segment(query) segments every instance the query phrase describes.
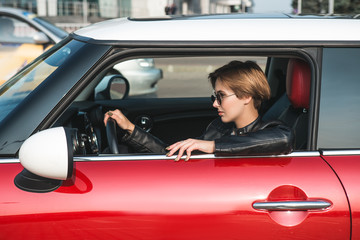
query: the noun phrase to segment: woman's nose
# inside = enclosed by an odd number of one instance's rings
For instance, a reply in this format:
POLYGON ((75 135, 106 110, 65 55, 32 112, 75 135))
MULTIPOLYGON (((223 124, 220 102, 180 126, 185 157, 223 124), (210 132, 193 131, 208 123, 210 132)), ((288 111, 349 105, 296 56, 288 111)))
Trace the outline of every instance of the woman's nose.
POLYGON ((219 105, 217 100, 215 99, 214 103, 213 101, 213 107, 216 108, 217 108, 221 105, 219 105))

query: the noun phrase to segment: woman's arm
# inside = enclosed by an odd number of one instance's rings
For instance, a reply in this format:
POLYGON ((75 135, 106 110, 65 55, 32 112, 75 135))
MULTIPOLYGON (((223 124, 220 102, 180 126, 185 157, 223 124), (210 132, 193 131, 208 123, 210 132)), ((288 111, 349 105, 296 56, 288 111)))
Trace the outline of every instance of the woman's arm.
POLYGON ((272 126, 259 130, 255 132, 251 132, 244 135, 236 136, 225 136, 215 140, 215 153, 218 155, 268 155, 285 154, 290 153, 293 149, 295 139, 293 131, 288 127, 279 123, 278 125, 272 126))
POLYGON ((112 118, 116 121, 118 126, 126 132, 123 137, 119 140, 127 144, 133 148, 136 152, 147 153, 158 153, 164 154, 167 152, 165 149, 167 145, 159 139, 149 133, 144 131, 140 128, 136 126, 129 120, 126 117, 120 110, 116 109, 117 110, 107 112, 104 117, 104 124, 106 125, 108 118, 112 118))

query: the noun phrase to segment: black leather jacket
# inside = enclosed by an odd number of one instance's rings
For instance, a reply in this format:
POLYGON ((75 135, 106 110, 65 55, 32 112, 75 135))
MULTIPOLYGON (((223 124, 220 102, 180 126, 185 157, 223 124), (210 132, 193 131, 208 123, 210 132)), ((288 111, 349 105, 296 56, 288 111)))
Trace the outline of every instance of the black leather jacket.
MULTIPOLYGON (((290 153, 293 149, 295 139, 293 131, 288 127, 284 125, 281 121, 272 121, 264 123, 259 118, 244 128, 236 129, 234 123, 223 123, 219 117, 212 122, 211 122, 202 136, 197 139, 204 140, 215 140, 215 155, 264 155, 285 154, 290 153)), ((166 154, 167 152, 165 148, 169 145, 163 142, 159 139, 136 126, 132 134, 125 134, 121 140, 134 148, 136 152, 161 153, 166 154)))

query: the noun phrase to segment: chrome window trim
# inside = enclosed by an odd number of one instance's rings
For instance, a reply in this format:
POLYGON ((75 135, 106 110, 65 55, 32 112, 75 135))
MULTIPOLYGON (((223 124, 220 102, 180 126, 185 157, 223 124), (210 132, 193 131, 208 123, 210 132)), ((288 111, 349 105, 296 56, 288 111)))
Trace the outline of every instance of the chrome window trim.
POLYGON ((10 158, 8 159, 0 159, 0 164, 17 163, 20 163, 20 160, 18 159, 10 158))
MULTIPOLYGON (((118 155, 116 156, 109 154, 105 155, 94 156, 80 157, 74 157, 74 162, 93 161, 130 161, 151 160, 174 160, 177 156, 168 157, 165 155, 127 155, 118 155)), ((245 158, 263 158, 286 157, 315 157, 320 156, 319 152, 314 151, 312 152, 294 152, 290 154, 284 155, 280 155, 258 156, 216 156, 213 154, 207 154, 195 155, 191 156, 190 160, 193 159, 222 159, 245 158)), ((185 155, 180 159, 185 159, 186 157, 185 155)))
MULTIPOLYGON (((176 156, 168 157, 165 155, 148 155, 150 154, 138 155, 133 154, 131 155, 118 155, 106 154, 102 154, 97 156, 74 157, 74 162, 100 161, 129 161, 152 160, 174 160, 176 156)), ((267 158, 282 157, 280 158, 287 157, 315 157, 320 156, 320 153, 315 151, 309 152, 293 152, 289 154, 285 155, 280 155, 258 156, 216 156, 212 154, 192 155, 190 160, 193 159, 217 159, 250 158, 267 158)), ((16 158, 9 158, 7 159, 0 159, 0 164, 15 163, 20 163, 20 160, 16 158)), ((180 159, 185 159, 186 156, 184 156, 180 159)), ((360 154, 360 149, 357 153, 360 154)))
POLYGON ((340 155, 344 156, 353 155, 360 155, 360 150, 321 150, 321 155, 326 156, 336 156, 340 155))

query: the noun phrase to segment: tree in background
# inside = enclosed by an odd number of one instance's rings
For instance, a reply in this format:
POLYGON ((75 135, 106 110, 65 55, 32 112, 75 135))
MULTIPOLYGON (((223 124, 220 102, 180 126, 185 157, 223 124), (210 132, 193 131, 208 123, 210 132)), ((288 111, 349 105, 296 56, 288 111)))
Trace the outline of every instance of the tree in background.
MULTIPOLYGON (((302 14, 326 14, 328 11, 328 0, 302 0, 302 14)), ((334 3, 334 13, 337 14, 359 14, 360 12, 360 1, 358 0, 335 0, 334 3)), ((292 9, 293 7, 295 14, 297 8, 298 0, 292 0, 292 9)))

